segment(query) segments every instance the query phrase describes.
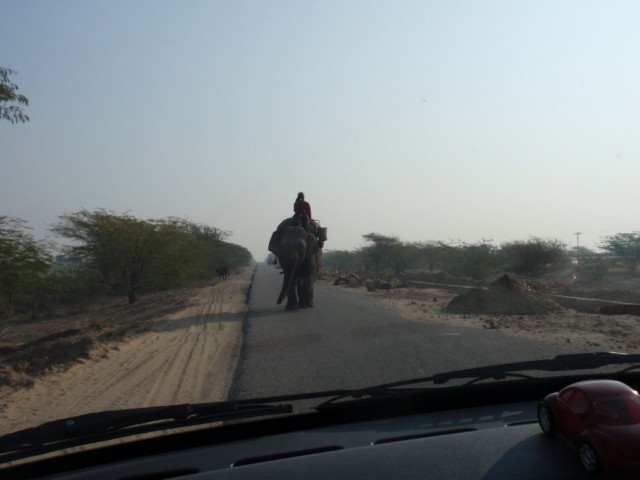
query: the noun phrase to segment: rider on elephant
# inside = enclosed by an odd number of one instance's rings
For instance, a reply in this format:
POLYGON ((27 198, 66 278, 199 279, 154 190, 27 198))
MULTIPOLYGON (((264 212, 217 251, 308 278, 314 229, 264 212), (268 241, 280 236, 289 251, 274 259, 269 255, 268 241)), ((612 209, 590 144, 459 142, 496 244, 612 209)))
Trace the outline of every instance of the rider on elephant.
POLYGON ((304 192, 299 192, 296 199, 294 203, 294 217, 299 219, 305 229, 309 231, 309 224, 312 219, 311 210, 310 204, 305 200, 304 192))
POLYGON ((306 230, 316 236, 320 248, 323 248, 324 242, 326 239, 326 229, 320 228, 319 222, 313 219, 312 217, 310 204, 305 200, 305 196, 303 192, 299 192, 294 203, 294 214, 292 218, 302 226, 306 230))

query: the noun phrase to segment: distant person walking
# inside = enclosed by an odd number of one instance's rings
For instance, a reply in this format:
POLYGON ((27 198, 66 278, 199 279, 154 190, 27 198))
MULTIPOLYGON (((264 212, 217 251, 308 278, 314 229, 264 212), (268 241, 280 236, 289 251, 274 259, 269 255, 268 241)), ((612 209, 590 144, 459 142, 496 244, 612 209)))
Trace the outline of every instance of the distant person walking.
POLYGON ((294 210, 294 217, 299 219, 301 222, 303 227, 308 230, 310 220, 312 219, 311 208, 309 202, 305 201, 305 197, 303 192, 299 192, 293 206, 294 210))

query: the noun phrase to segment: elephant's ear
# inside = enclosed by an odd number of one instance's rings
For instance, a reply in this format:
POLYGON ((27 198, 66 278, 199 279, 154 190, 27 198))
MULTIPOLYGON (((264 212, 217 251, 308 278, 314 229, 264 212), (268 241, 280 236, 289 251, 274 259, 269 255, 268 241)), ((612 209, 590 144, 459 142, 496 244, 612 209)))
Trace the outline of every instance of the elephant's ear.
POLYGON ((319 245, 314 235, 309 233, 307 237, 307 246, 305 255, 305 259, 310 259, 313 255, 319 251, 319 245))
POLYGON ((274 231, 269 242, 268 251, 269 251, 277 255, 278 255, 278 247, 280 243, 280 231, 274 231))

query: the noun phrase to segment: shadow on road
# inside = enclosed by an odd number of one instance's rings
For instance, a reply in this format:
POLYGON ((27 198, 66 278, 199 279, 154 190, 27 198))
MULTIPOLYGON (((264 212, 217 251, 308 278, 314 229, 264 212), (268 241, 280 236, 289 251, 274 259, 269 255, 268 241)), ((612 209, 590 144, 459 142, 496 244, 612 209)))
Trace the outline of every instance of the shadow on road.
POLYGON ((278 307, 273 307, 253 309, 248 312, 248 317, 252 319, 256 318, 265 317, 282 314, 285 313, 284 307, 280 306, 276 306, 278 307))

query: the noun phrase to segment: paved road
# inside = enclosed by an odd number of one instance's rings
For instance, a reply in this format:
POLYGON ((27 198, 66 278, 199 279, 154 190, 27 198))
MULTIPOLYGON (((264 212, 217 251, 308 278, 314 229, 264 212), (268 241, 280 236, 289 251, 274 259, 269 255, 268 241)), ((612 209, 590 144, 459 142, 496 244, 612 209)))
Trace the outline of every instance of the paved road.
POLYGON ((466 328, 420 322, 408 319, 378 305, 369 297, 352 292, 347 289, 320 285, 315 289, 316 305, 313 309, 285 312, 283 306, 275 303, 283 279, 275 267, 259 263, 256 273, 250 298, 249 311, 244 326, 244 342, 230 398, 252 398, 273 395, 347 388, 359 388, 380 383, 412 378, 448 370, 518 360, 551 357, 561 352, 545 343, 506 335, 496 330, 466 328))

